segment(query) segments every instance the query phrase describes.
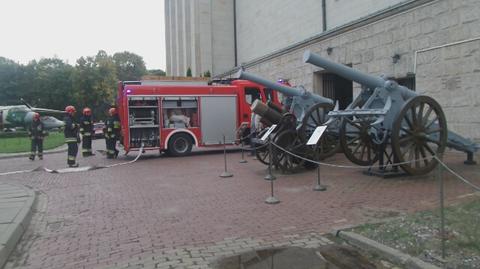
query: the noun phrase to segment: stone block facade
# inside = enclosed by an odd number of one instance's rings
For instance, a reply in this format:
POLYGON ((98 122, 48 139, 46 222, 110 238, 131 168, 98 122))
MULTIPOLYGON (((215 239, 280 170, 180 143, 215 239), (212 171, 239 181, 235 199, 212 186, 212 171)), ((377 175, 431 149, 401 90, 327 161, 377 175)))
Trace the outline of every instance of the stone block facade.
MULTIPOLYGON (((290 78, 293 85, 302 85, 316 92, 322 92, 314 88, 315 73, 323 69, 302 62, 302 54, 308 49, 339 63, 352 65, 355 69, 375 75, 384 75, 395 78, 402 78, 415 75, 417 91, 421 94, 427 94, 439 101, 447 115, 449 128, 468 138, 480 141, 480 51, 480 40, 470 41, 480 37, 480 2, 475 0, 437 0, 397 13, 385 18, 371 22, 359 27, 353 25, 345 31, 309 42, 270 57, 246 65, 246 70, 273 80, 280 78, 290 78), (395 64, 392 58, 395 54, 400 57, 395 64), (330 56, 326 53, 328 47, 332 48, 330 56), (446 46, 436 49, 430 49, 438 46, 446 46), (453 43, 457 45, 447 45, 453 43)), ((354 82, 354 96, 359 93, 360 86, 354 82)))

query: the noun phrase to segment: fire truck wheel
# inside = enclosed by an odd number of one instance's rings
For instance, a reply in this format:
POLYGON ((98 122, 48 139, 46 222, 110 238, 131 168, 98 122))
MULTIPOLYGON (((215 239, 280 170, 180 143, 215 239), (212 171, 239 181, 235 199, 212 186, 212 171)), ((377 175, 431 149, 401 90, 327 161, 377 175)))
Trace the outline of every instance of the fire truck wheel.
POLYGON ((168 151, 171 156, 183 156, 187 155, 191 152, 192 148, 192 140, 190 136, 184 133, 174 134, 169 140, 168 143, 168 151))

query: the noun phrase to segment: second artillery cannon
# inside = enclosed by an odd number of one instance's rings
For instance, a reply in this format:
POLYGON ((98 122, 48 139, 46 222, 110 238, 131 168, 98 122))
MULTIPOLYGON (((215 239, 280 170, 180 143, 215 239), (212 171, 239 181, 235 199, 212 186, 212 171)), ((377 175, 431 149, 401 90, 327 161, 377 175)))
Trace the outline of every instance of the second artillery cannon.
MULTIPOLYGON (((286 97, 291 99, 291 104, 288 112, 272 104, 265 104, 257 99, 252 105, 252 111, 273 124, 278 124, 274 132, 270 137, 274 143, 295 154, 307 158, 323 159, 335 154, 340 147, 338 133, 338 126, 334 124, 330 124, 329 128, 324 134, 316 147, 309 147, 304 144, 312 134, 317 126, 324 124, 328 119, 328 112, 334 109, 334 101, 308 91, 301 86, 295 88, 273 82, 256 75, 240 70, 234 77, 251 81, 281 93, 286 97)), ((274 165, 285 172, 291 172, 295 171, 302 166, 310 166, 311 163, 305 161, 279 149, 275 149, 272 158, 274 165)), ((264 150, 257 150, 257 156, 260 161, 268 165, 268 151, 264 150)))

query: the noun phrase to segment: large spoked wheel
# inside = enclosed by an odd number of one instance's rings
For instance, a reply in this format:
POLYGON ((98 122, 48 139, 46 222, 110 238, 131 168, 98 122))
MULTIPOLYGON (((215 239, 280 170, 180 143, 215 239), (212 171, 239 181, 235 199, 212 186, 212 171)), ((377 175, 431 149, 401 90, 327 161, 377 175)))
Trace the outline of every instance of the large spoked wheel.
POLYGON ((378 159, 378 153, 376 147, 371 138, 368 131, 369 131, 370 126, 368 122, 355 119, 347 117, 342 119, 342 123, 340 131, 340 143, 344 152, 345 156, 352 162, 358 165, 364 166, 373 165, 378 159))
MULTIPOLYGON (((333 109, 333 105, 329 104, 319 103, 311 107, 306 113, 302 121, 302 124, 299 130, 299 133, 305 141, 309 139, 317 127, 323 125, 327 120, 327 116, 329 111, 333 109)), ((339 151, 340 145, 339 137, 337 131, 327 128, 321 138, 318 145, 311 150, 318 151, 313 154, 321 159, 324 159, 332 156, 339 151)))
POLYGON ((274 142, 279 146, 288 151, 287 152, 274 146, 273 153, 273 159, 275 166, 279 168, 282 172, 287 173, 292 173, 297 171, 304 165, 304 160, 300 158, 294 156, 288 153, 289 152, 293 153, 300 156, 304 155, 305 148, 304 144, 300 138, 295 130, 288 129, 290 130, 285 130, 280 133, 275 137, 274 142))
POLYGON ((445 149, 448 135, 446 118, 440 105, 434 99, 427 96, 416 96, 405 103, 393 125, 392 132, 392 147, 395 155, 400 163, 405 162, 411 162, 400 165, 403 170, 412 175, 420 175, 425 174, 434 169, 438 162, 432 157, 443 153, 445 149))
MULTIPOLYGON (((265 144, 255 143, 254 145, 256 148, 255 152, 256 154, 257 159, 262 163, 266 165, 269 165, 269 151, 267 141, 269 140, 265 141, 265 144)), ((259 140, 268 130, 268 128, 267 128, 265 129, 264 129, 257 134, 257 139, 259 140)), ((270 135, 273 136, 273 134, 270 135)))

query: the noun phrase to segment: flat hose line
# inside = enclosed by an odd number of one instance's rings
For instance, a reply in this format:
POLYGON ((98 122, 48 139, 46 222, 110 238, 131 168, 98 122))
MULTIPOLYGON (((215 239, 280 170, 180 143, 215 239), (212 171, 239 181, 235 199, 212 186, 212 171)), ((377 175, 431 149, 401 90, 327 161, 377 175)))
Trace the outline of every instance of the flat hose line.
POLYGON ((139 150, 138 154, 133 160, 126 162, 119 163, 107 165, 99 165, 79 167, 74 167, 59 169, 51 169, 44 167, 38 167, 34 169, 26 170, 15 171, 0 173, 0 176, 10 175, 17 174, 35 172, 40 171, 44 171, 50 173, 65 173, 82 172, 89 171, 106 168, 110 168, 118 166, 131 164, 135 162, 140 158, 143 153, 143 145, 139 150))

